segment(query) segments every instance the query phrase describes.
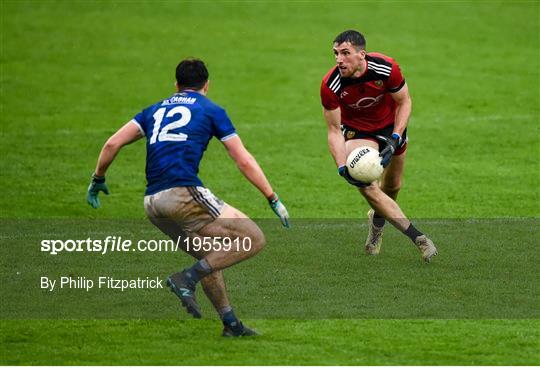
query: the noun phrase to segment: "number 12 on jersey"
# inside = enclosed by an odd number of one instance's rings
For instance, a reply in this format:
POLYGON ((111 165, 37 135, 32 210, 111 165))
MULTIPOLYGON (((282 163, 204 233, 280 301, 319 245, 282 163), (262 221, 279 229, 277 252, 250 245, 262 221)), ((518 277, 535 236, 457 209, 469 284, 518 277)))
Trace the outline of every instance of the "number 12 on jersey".
POLYGON ((186 141, 189 135, 182 133, 170 133, 171 130, 185 126, 191 121, 191 112, 186 106, 177 106, 166 113, 167 108, 161 108, 156 111, 153 116, 155 121, 154 123, 152 135, 150 139, 150 144, 154 144, 158 139, 160 142, 167 141, 186 141), (171 118, 178 114, 180 114, 179 118, 167 124, 159 131, 164 118, 171 118))

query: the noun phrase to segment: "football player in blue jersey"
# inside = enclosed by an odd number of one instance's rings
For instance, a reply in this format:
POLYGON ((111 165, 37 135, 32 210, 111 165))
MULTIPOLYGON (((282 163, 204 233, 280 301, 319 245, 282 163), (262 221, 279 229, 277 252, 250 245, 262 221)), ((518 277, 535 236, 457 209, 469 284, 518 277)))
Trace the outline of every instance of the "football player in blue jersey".
POLYGON ((87 194, 87 202, 96 209, 100 206, 98 195, 100 191, 109 194, 105 179, 106 171, 122 147, 146 136, 146 170, 147 186, 144 199, 145 210, 151 222, 175 241, 180 237, 178 244, 198 261, 190 267, 167 278, 167 284, 178 297, 185 308, 195 318, 201 318, 201 312, 195 296, 196 285, 201 282, 203 289, 222 319, 224 325, 223 336, 247 336, 256 334, 236 317, 228 299, 222 270, 257 254, 265 245, 265 237, 259 227, 243 213, 214 196, 210 190, 204 187, 198 176, 200 162, 211 138, 215 136, 221 141, 241 172, 268 200, 270 206, 285 227, 289 227, 289 216, 287 210, 273 189, 257 162, 244 146, 225 110, 206 97, 209 85, 207 69, 203 61, 196 59, 187 59, 180 62, 176 69, 176 83, 177 91, 174 95, 143 110, 108 139, 101 151, 87 194), (203 239, 207 242, 205 247, 197 247, 203 239))

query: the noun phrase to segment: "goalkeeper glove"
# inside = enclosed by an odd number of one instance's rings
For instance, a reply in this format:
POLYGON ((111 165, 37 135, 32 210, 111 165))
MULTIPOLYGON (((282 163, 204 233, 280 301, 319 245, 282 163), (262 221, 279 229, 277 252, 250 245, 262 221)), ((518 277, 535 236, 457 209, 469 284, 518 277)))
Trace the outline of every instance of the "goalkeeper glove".
POLYGON ((349 184, 359 187, 363 188, 369 186, 370 184, 357 180, 351 177, 346 166, 340 166, 338 169, 338 174, 344 178, 349 184))
POLYGON ((88 204, 95 208, 100 208, 100 202, 98 196, 99 192, 102 191, 107 195, 109 194, 109 190, 105 182, 105 176, 99 176, 94 173, 92 176, 92 179, 87 192, 87 200, 88 204))
POLYGON ((276 193, 273 193, 271 197, 268 198, 268 201, 271 208, 275 214, 279 217, 281 222, 283 226, 289 228, 290 226, 289 220, 289 216, 288 212, 286 208, 281 201, 276 193))
POLYGON ((378 135, 377 138, 385 142, 387 146, 380 152, 379 156, 382 157, 381 164, 385 169, 389 164, 391 159, 398 147, 402 146, 402 140, 401 136, 397 133, 393 133, 390 139, 386 137, 378 135))

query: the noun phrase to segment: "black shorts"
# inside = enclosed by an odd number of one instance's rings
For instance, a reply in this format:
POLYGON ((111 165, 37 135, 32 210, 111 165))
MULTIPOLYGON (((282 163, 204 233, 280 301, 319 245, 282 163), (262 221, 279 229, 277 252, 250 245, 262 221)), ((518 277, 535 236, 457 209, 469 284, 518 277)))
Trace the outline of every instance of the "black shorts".
MULTIPOLYGON (((393 132, 394 124, 388 126, 373 132, 367 132, 361 131, 343 124, 341 126, 342 133, 346 141, 353 139, 364 139, 371 140, 379 144, 379 152, 384 148, 384 144, 374 136, 379 135, 390 138, 393 132)), ((407 145, 408 140, 407 135, 407 129, 405 129, 402 136, 402 142, 400 146, 396 149, 395 155, 399 155, 405 152, 407 145)))

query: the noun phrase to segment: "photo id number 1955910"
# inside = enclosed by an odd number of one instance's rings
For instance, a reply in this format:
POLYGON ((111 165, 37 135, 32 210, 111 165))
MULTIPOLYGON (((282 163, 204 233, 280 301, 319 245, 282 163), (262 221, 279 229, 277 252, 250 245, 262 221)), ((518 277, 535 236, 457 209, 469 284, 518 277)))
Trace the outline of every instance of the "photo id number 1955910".
POLYGON ((212 251, 216 252, 223 251, 227 252, 230 251, 245 251, 247 252, 251 250, 252 246, 251 238, 247 237, 238 237, 234 238, 226 237, 190 237, 183 239, 184 244, 187 251, 193 251, 197 252, 202 251, 208 252, 212 251))

